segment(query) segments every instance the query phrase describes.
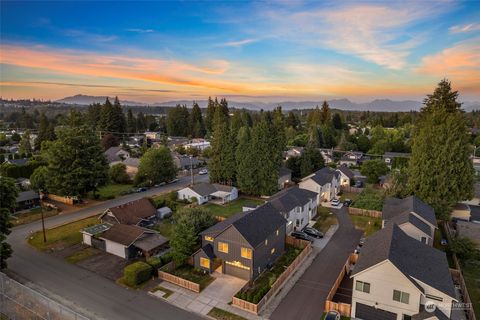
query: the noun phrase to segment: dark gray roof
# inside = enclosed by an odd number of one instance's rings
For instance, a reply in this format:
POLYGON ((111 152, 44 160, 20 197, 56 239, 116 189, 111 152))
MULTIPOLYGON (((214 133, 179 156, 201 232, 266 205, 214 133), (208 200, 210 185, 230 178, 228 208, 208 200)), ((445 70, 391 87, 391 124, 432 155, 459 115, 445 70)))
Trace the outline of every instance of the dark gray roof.
POLYGON ((347 167, 349 166, 343 165, 342 165, 338 167, 339 172, 340 171, 350 179, 353 179, 354 177, 354 173, 347 167))
POLYGON ((210 259, 214 259, 216 257, 214 253, 213 246, 211 244, 207 244, 200 249, 201 250, 207 255, 205 256, 209 257, 210 259))
POLYGON ((169 240, 161 235, 156 233, 152 233, 154 234, 147 234, 142 237, 142 238, 138 239, 133 243, 136 247, 146 251, 150 251, 162 246, 169 242, 169 240))
POLYGON ((295 207, 302 206, 302 207, 306 204, 312 199, 316 199, 318 193, 305 189, 301 189, 297 186, 295 186, 281 191, 272 196, 269 201, 276 209, 282 212, 288 212, 295 208, 295 207))
POLYGON ((412 155, 410 153, 392 152, 385 152, 383 156, 383 158, 408 158, 412 155))
POLYGON ((39 199, 40 197, 38 193, 32 190, 27 191, 21 192, 20 192, 17 197, 16 200, 17 203, 29 200, 39 199))
POLYGON ((382 214, 383 219, 389 220, 400 214, 404 212, 413 212, 415 213, 430 223, 437 228, 437 223, 434 210, 431 206, 425 203, 416 196, 411 196, 404 199, 392 198, 385 198, 382 214))
POLYGON ((389 224, 386 227, 369 237, 363 247, 356 265, 352 273, 353 276, 383 261, 388 260, 400 270, 412 283, 418 287, 420 286, 415 279, 420 281, 448 295, 455 299, 455 293, 445 253, 418 241, 410 237, 405 233, 395 224, 389 224))
POLYGON ((27 161, 28 163, 28 158, 23 158, 19 159, 11 159, 4 161, 14 165, 21 166, 26 165, 27 161))
POLYGON ((218 191, 231 192, 233 189, 233 187, 224 185, 217 184, 203 183, 199 183, 189 187, 191 189, 198 194, 202 196, 207 196, 213 193, 218 191))
POLYGON ((431 230, 430 226, 420 219, 414 215, 408 212, 405 212, 400 214, 389 220, 388 220, 387 224, 390 223, 395 223, 399 225, 401 225, 408 222, 410 223, 423 232, 429 235, 431 234, 431 230))
POLYGON ((121 147, 117 147, 111 147, 104 152, 105 155, 109 164, 110 163, 117 161, 121 161, 122 160, 117 154, 121 149, 122 151, 121 147))
POLYGON ((291 175, 292 172, 293 171, 285 167, 280 167, 279 172, 279 177, 282 177, 287 175, 291 175))
POLYGON ((139 158, 129 157, 122 162, 127 166, 129 166, 138 168, 140 163, 140 159, 139 158))
POLYGON ((469 205, 470 209, 470 220, 472 221, 476 221, 480 222, 480 206, 473 205, 469 205))
POLYGON ((329 167, 325 167, 315 172, 311 178, 313 180, 318 184, 320 185, 324 185, 331 182, 332 181, 334 177, 338 177, 339 176, 339 172, 329 167))
POLYGON ((220 222, 199 234, 209 234, 217 236, 228 228, 232 226, 238 230, 238 231, 253 248, 264 241, 271 234, 281 227, 286 225, 287 221, 269 202, 253 210, 237 214, 225 220, 220 222))

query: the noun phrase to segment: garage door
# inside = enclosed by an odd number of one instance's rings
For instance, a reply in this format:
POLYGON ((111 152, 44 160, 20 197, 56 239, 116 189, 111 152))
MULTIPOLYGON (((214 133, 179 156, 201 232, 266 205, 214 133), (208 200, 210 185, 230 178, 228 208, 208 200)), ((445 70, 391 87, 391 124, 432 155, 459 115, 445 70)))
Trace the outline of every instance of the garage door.
POLYGON ((223 269, 225 274, 231 275, 242 279, 249 280, 250 278, 250 270, 230 264, 227 262, 224 263, 224 267, 223 269))
POLYGON ((358 303, 356 303, 356 305, 355 318, 356 318, 364 320, 396 320, 398 316, 394 313, 389 312, 384 310, 375 308, 364 304, 358 303))

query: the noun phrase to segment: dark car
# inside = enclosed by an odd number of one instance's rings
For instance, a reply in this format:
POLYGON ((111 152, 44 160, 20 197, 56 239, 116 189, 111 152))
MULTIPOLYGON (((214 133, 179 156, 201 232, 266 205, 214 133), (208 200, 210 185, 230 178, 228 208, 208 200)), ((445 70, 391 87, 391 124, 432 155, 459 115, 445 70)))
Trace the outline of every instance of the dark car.
POLYGON ((147 188, 145 187, 140 187, 142 188, 138 188, 137 191, 138 193, 147 191, 147 188))
POLYGON ((363 186, 363 181, 359 180, 360 181, 356 181, 354 187, 358 188, 362 188, 363 186))
POLYGON ((323 233, 322 233, 316 229, 309 227, 305 227, 302 231, 308 235, 309 236, 316 238, 322 238, 324 237, 323 233))
POLYGON ((344 205, 344 206, 348 207, 352 204, 352 200, 350 199, 345 199, 343 203, 344 205))
POLYGON ((324 319, 325 320, 339 320, 341 319, 341 315, 336 311, 329 311, 326 315, 324 319))
POLYGON ((308 235, 304 232, 299 231, 295 231, 291 233, 291 236, 297 239, 305 240, 308 241, 313 242, 314 240, 313 238, 308 235))

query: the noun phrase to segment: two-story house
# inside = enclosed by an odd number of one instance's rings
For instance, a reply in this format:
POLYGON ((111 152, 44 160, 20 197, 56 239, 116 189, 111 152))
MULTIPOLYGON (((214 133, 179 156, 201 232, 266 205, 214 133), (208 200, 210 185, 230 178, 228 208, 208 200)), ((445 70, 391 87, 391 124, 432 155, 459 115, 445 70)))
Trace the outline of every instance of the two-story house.
POLYGON ((377 319, 388 320, 435 319, 443 320, 451 317, 452 302, 456 301, 454 288, 445 253, 413 239, 394 223, 389 225, 368 238, 360 253, 359 258, 351 274, 354 281, 353 285, 351 318, 367 320, 377 319), (425 312, 425 305, 435 304, 435 310, 431 313, 425 312))
POLYGON ((317 193, 306 189, 302 189, 297 186, 280 191, 269 199, 269 203, 279 211, 288 222, 287 223, 286 231, 287 235, 296 230, 302 230, 316 214, 317 210, 317 193))
POLYGON ((384 227, 390 223, 395 223, 409 236, 417 240, 432 246, 434 237, 435 229, 438 227, 434 210, 431 206, 425 203, 416 196, 411 196, 404 199, 392 198, 385 199, 382 212, 382 227, 384 227))
POLYGON ((352 181, 354 180, 354 174, 346 165, 342 165, 338 167, 337 170, 340 174, 340 185, 343 186, 350 186, 352 181))
POLYGON ((341 165, 345 165, 349 167, 353 166, 357 166, 361 164, 364 156, 362 152, 358 152, 350 151, 351 152, 346 152, 341 158, 339 164, 341 165))
POLYGON ((211 272, 217 271, 226 274, 248 280, 253 280, 278 258, 285 250, 285 229, 287 221, 271 204, 267 203, 251 211, 239 213, 211 227, 200 233, 202 244, 202 248, 193 254, 195 267, 211 272))
POLYGON ((114 207, 109 208, 102 213, 99 218, 102 223, 119 224, 146 226, 153 224, 157 218, 157 211, 148 198, 143 198, 138 200, 133 201, 114 207))
POLYGON ((329 167, 324 167, 316 172, 304 178, 299 182, 299 188, 304 189, 317 193, 317 204, 323 201, 329 201, 333 199, 340 191, 340 173, 337 171, 329 167))

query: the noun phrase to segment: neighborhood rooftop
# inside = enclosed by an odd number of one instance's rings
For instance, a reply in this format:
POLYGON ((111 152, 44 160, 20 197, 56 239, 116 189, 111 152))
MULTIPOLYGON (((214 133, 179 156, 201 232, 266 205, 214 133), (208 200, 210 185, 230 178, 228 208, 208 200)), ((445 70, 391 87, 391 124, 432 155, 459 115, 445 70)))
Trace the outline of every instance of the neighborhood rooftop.
POLYGON ((269 201, 273 207, 282 212, 288 212, 296 207, 300 206, 302 207, 306 204, 312 199, 316 199, 317 193, 306 189, 302 189, 296 186, 281 191, 272 196, 269 201))
POLYGON ((415 196, 411 196, 404 199, 392 198, 388 198, 385 200, 382 212, 383 212, 383 219, 388 220, 392 219, 396 216, 402 213, 407 212, 414 212, 434 226, 436 227, 437 225, 434 209, 430 206, 415 196))
POLYGON ((113 242, 119 243, 125 246, 129 246, 137 240, 141 236, 146 232, 154 233, 150 230, 133 225, 117 224, 113 224, 111 228, 106 231, 99 237, 109 240, 113 242))
POLYGON ((390 223, 394 223, 398 225, 401 225, 407 222, 409 222, 417 228, 422 231, 426 234, 430 234, 431 230, 430 226, 420 219, 414 215, 409 212, 404 212, 394 217, 390 220, 388 220, 387 224, 390 223))
POLYGON ((333 178, 334 177, 338 177, 339 172, 329 167, 325 167, 315 172, 310 178, 320 185, 324 185, 331 182, 333 178))
POLYGON ((199 183, 190 187, 193 191, 202 196, 208 196, 215 193, 216 192, 231 192, 233 188, 234 187, 218 184, 203 183, 199 183))
POLYGON ((420 284, 416 281, 420 281, 454 298, 455 294, 452 280, 449 272, 447 259, 444 253, 438 250, 420 242, 410 237, 406 234, 395 224, 389 224, 388 226, 369 237, 363 247, 357 263, 352 273, 352 276, 357 274, 386 260, 389 260, 394 265, 416 286, 421 288, 420 284))
POLYGON ((148 199, 144 198, 138 200, 132 201, 125 204, 110 208, 99 218, 102 218, 109 210, 115 217, 119 223, 128 224, 137 224, 142 220, 152 216, 156 214, 156 209, 148 199))

